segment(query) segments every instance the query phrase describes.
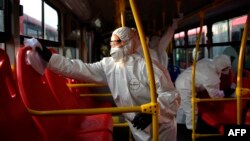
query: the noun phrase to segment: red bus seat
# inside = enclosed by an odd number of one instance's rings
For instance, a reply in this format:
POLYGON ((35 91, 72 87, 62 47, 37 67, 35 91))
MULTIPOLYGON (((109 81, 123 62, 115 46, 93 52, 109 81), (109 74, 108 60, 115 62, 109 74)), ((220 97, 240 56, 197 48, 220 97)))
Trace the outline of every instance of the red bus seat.
MULTIPOLYGON (((88 98, 87 96, 83 98, 80 97, 79 93, 79 89, 72 88, 68 88, 70 92, 70 94, 74 95, 76 98, 76 99, 78 102, 81 108, 93 108, 95 105, 96 104, 93 98, 94 97, 89 96, 88 98)), ((70 83, 74 83, 78 82, 73 79, 68 78, 61 76, 58 77, 63 77, 63 80, 61 80, 65 82, 65 84, 70 83)), ((81 91, 85 93, 90 93, 90 89, 89 89, 85 87, 80 89, 82 90, 81 91)), ((55 49, 51 48, 48 49, 53 53, 57 53, 57 51, 55 49)), ((51 85, 52 89, 53 87, 57 88, 54 86, 53 85, 53 84, 51 85)), ((49 76, 48 78, 50 78, 49 76)), ((68 91, 67 89, 66 91, 68 91)))
MULTIPOLYGON (((242 81, 242 88, 246 88, 250 89, 250 71, 248 70, 243 70, 242 81)), ((246 116, 245 123, 249 125, 250 125, 250 103, 249 105, 250 101, 249 99, 248 103, 249 102, 247 106, 248 106, 248 109, 246 109, 246 116)))
MULTIPOLYGON (((235 99, 234 101, 230 101, 210 102, 202 102, 198 104, 199 114, 201 114, 202 119, 209 125, 213 127, 218 128, 221 134, 222 133, 223 135, 224 129, 225 128, 223 128, 225 124, 237 124, 237 102, 235 99)), ((237 79, 233 78, 233 79, 230 77, 224 77, 222 76, 223 83, 220 87, 222 88, 220 89, 225 89, 230 86, 231 82, 235 81, 237 79)), ((246 110, 246 108, 249 108, 247 103, 250 101, 245 99, 241 101, 242 103, 241 107, 242 111, 246 110)), ((243 88, 246 87, 244 88, 248 87, 249 82, 248 82, 250 79, 246 77, 243 77, 242 80, 243 88)), ((243 119, 249 120, 248 113, 243 113, 242 118, 243 119)), ((207 93, 208 92, 202 92, 204 93, 199 95, 206 95, 205 98, 207 98, 209 97, 207 93)), ((243 96, 249 98, 250 96, 248 95, 243 96)))
MULTIPOLYGON (((81 88, 71 88, 67 86, 69 89, 71 94, 75 96, 79 104, 82 108, 94 108, 96 105, 96 103, 93 97, 89 96, 86 96, 82 97, 81 98, 80 93, 91 93, 91 90, 90 89, 85 87, 81 88)), ((75 80, 74 79, 66 78, 65 78, 65 83, 68 84, 76 84, 79 82, 75 80)))
MULTIPOLYGON (((47 70, 46 69, 45 73, 48 83, 53 93, 58 100, 68 109, 82 109, 86 107, 80 107, 83 106, 79 104, 76 98, 70 91, 68 87, 65 82, 65 78, 51 71, 47 70)), ((97 115, 92 115, 88 116, 84 115, 80 116, 79 115, 73 116, 71 116, 74 123, 71 123, 79 126, 80 125, 82 129, 88 131, 93 130, 91 131, 100 130, 107 130, 112 136, 113 128, 112 115, 110 114, 101 114, 97 115)))
MULTIPOLYGON (((71 92, 69 88, 66 84, 66 78, 53 72, 49 70, 45 70, 45 76, 50 87, 57 100, 64 105, 65 108, 70 109, 83 109, 91 106, 81 107, 83 106, 75 95, 71 92)), ((98 115, 93 115, 89 116, 83 115, 79 116, 79 115, 74 116, 70 116, 73 125, 80 126, 82 130, 82 132, 84 131, 88 132, 90 131, 103 130, 108 132, 106 133, 112 135, 113 129, 113 124, 112 115, 110 114, 100 114, 98 115)), ((95 105, 93 100, 93 103, 87 103, 93 107, 95 105)), ((85 103, 85 101, 83 97, 81 103, 85 103)), ((56 53, 55 51, 50 49, 52 53, 56 53)), ((87 99, 89 101, 86 101, 87 102, 92 102, 87 99)))
POLYGON ((34 122, 30 113, 28 112, 19 96, 20 96, 18 90, 16 86, 16 83, 13 78, 13 74, 11 68, 8 56, 1 48, 0 50, 0 87, 1 85, 0 92, 0 140, 7 141, 15 141, 20 140, 31 141, 40 141, 44 140, 42 135, 39 131, 34 122))
MULTIPOLYGON (((19 48, 16 59, 17 59, 17 64, 16 69, 18 86, 19 88, 20 94, 24 102, 26 107, 31 109, 44 111, 45 110, 57 110, 66 109, 62 103, 55 96, 51 90, 44 75, 42 76, 33 69, 31 65, 29 65, 26 59, 27 53, 32 49, 29 47, 22 47, 24 48, 19 48)), ((107 133, 103 131, 93 132, 88 133, 79 128, 72 124, 71 119, 69 115, 47 115, 41 116, 37 115, 33 115, 34 120, 46 136, 49 141, 70 141, 68 140, 75 141, 85 141, 85 138, 90 138, 94 141, 103 141, 107 137, 107 133), (96 138, 97 135, 100 138, 96 138)))
MULTIPOLYGON (((112 107, 114 105, 112 101, 113 99, 111 98, 107 99, 103 97, 101 98, 97 98, 89 96, 87 96, 81 97, 80 94, 88 94, 92 93, 93 89, 88 87, 73 87, 75 88, 70 88, 70 91, 75 95, 77 95, 80 104, 83 104, 85 100, 86 99, 90 100, 92 104, 88 106, 92 106, 89 108, 97 107, 95 108, 102 107, 112 107)), ((80 81, 73 79, 68 79, 68 83, 71 84, 72 84, 87 83, 85 82, 80 81)))
MULTIPOLYGON (((109 100, 101 101, 97 101, 95 97, 89 96, 87 96, 81 97, 80 94, 88 94, 92 93, 91 90, 92 89, 88 87, 84 87, 70 88, 68 87, 66 91, 67 91, 68 94, 68 89, 70 90, 71 94, 75 96, 81 108, 90 108, 107 107, 112 107, 112 102, 108 101, 109 100)), ((81 83, 78 81, 74 79, 66 78, 61 76, 59 76, 63 78, 63 79, 59 81, 61 81, 65 82, 67 85, 67 83, 74 84, 81 83)), ((53 53, 57 53, 57 51, 52 48, 49 48, 49 50, 53 53)), ((52 86, 56 84, 51 84, 51 86, 56 88, 58 87, 52 86)), ((84 83, 85 82, 80 82, 82 83, 84 83)), ((61 82, 60 85, 62 85, 61 82)), ((52 79, 51 81, 53 81, 52 79)), ((63 85, 65 85, 64 83, 63 85)))

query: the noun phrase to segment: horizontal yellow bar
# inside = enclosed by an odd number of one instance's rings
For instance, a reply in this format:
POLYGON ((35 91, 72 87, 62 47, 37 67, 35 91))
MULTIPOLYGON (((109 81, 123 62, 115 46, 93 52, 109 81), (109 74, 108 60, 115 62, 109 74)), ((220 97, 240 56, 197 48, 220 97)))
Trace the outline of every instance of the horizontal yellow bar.
POLYGON ((127 122, 125 123, 116 123, 112 125, 115 127, 128 127, 128 123, 127 122))
POLYGON ((241 95, 250 95, 250 89, 246 88, 241 88, 241 95))
MULTIPOLYGON (((203 99, 199 98, 195 98, 195 101, 197 102, 201 102, 205 101, 203 102, 210 101, 224 101, 237 100, 237 98, 201 98, 203 99)), ((241 98, 241 100, 243 100, 250 99, 250 98, 241 98)))
POLYGON ((103 87, 108 85, 102 84, 89 83, 85 83, 73 84, 67 83, 67 86, 72 88, 77 87, 103 87))
POLYGON ((76 114, 94 114, 111 113, 122 113, 137 112, 141 112, 141 106, 136 106, 132 107, 120 107, 104 108, 98 108, 82 109, 75 109, 59 110, 44 110, 46 111, 35 110, 28 108, 28 111, 33 114, 38 115, 54 115, 76 114))
POLYGON ((81 97, 90 96, 97 97, 101 97, 112 96, 112 94, 110 93, 100 93, 98 94, 80 94, 81 97))
POLYGON ((119 123, 119 116, 114 116, 112 117, 113 119, 113 123, 119 123))
POLYGON ((194 134, 196 138, 201 137, 205 137, 218 136, 223 136, 223 134, 194 134))

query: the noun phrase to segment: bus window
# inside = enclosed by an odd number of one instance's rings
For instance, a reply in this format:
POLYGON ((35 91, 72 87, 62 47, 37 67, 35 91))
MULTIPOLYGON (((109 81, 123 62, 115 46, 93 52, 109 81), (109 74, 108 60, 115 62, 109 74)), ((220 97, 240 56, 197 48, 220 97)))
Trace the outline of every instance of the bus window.
MULTIPOLYGON (((213 43, 222 43, 229 42, 229 29, 232 29, 230 28, 229 27, 228 20, 223 20, 225 21, 220 21, 212 25, 213 39, 213 43)), ((213 46, 211 52, 212 59, 213 58, 221 54, 225 54, 229 55, 232 63, 232 67, 233 71, 236 71, 237 67, 237 62, 238 56, 236 51, 235 48, 228 45, 223 45, 225 46, 213 46)), ((237 46, 236 48, 238 48, 237 46)))
POLYGON ((179 66, 181 71, 186 69, 187 67, 186 58, 185 60, 186 56, 186 50, 183 48, 176 48, 175 51, 175 63, 178 67, 179 66))
POLYGON ((174 35, 175 45, 176 46, 184 46, 185 41, 184 40, 184 36, 185 36, 184 32, 179 32, 181 33, 177 33, 174 35))
POLYGON ((33 1, 27 0, 20 0, 20 5, 24 6, 23 7, 23 16, 20 17, 20 35, 24 35, 34 37, 43 38, 42 33, 42 14, 42 10, 41 12, 42 5, 41 0, 31 0, 33 1))
MULTIPOLYGON (((231 41, 241 41, 244 28, 247 18, 247 16, 245 15, 237 17, 236 17, 229 20, 230 25, 230 29, 231 41)), ((248 45, 247 44, 246 52, 245 56, 244 69, 250 70, 250 54, 249 49, 250 51, 250 46, 248 45)), ((240 46, 241 45, 235 45, 234 47, 236 50, 239 55, 240 46)), ((250 37, 250 33, 249 32, 247 40, 248 39, 249 41, 250 37)))
MULTIPOLYGON (((229 42, 229 33, 228 20, 223 20, 225 21, 220 21, 216 23, 215 22, 212 26, 213 37, 212 40, 213 38, 213 43, 220 43, 229 42)), ((227 46, 213 46, 211 52, 211 54, 212 58, 213 58, 218 55, 223 54, 223 52, 227 46)))
POLYGON ((45 39, 53 41, 58 41, 58 15, 57 11, 47 4, 45 2, 44 7, 45 5, 44 9, 45 13, 44 12, 45 32, 45 39))
POLYGON ((230 29, 231 41, 241 41, 241 37, 244 27, 244 26, 246 22, 247 16, 245 15, 243 16, 237 17, 229 20, 230 25, 230 29))
POLYGON ((228 22, 226 19, 225 21, 221 21, 216 23, 212 25, 213 39, 213 43, 229 42, 228 31, 228 22))
POLYGON ((50 40, 51 41, 58 41, 58 12, 50 6, 48 4, 44 3, 44 8, 42 5, 43 0, 31 0, 33 1, 27 0, 20 0, 20 5, 24 6, 23 7, 23 14, 20 18, 20 35, 23 35, 33 37, 50 40), (44 25, 45 30, 43 30, 43 26, 42 25, 44 21, 44 25), (43 22, 42 19, 42 15, 44 15, 44 20, 43 22), (44 13, 42 13, 42 9, 44 9, 44 13))
MULTIPOLYGON (((199 27, 192 29, 188 30, 188 44, 191 45, 195 45, 197 40, 198 35, 200 30, 200 27, 199 27)), ((206 44, 206 39, 207 41, 206 37, 207 31, 207 26, 203 26, 202 29, 202 33, 200 41, 200 44, 206 44)))
POLYGON ((5 44, 4 43, 0 43, 0 49, 6 50, 5 49, 5 44))
POLYGON ((78 59, 76 52, 77 52, 77 48, 69 47, 64 47, 64 56, 71 59, 78 59))
MULTIPOLYGON (((241 41, 243 31, 247 16, 245 15, 237 17, 228 20, 222 21, 216 23, 212 26, 213 36, 213 42, 216 43, 230 42, 237 41, 241 41), (229 25, 228 23, 229 21, 229 25), (230 38, 229 36, 230 34, 230 38)), ((221 54, 225 54, 229 55, 232 63, 232 68, 236 73, 237 69, 238 56, 240 48, 240 44, 231 46, 213 46, 212 50, 212 54, 213 58, 218 55, 221 54)), ((250 69, 250 56, 249 51, 246 51, 245 61, 244 65, 244 69, 250 69)), ((249 50, 250 48, 249 46, 247 46, 247 50, 249 50)))
POLYGON ((4 0, 0 0, 0 32, 4 32, 5 31, 4 28, 4 0))
MULTIPOLYGON (((185 62, 187 62, 185 58, 186 58, 186 49, 184 48, 176 48, 175 51, 174 60, 174 64, 179 67, 180 67, 180 69, 181 71, 185 69, 186 69, 187 65, 187 63, 185 62)), ((175 46, 184 46, 185 44, 185 39, 184 41, 185 34, 184 30, 183 32, 176 33, 174 36, 175 46)))

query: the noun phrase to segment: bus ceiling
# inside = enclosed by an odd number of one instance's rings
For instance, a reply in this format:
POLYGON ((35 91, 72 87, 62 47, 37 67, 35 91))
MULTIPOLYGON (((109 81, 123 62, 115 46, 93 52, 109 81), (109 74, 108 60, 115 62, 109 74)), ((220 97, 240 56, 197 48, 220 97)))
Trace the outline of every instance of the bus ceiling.
MULTIPOLYGON (((135 0, 140 16, 142 22, 145 30, 152 30, 157 31, 165 29, 167 25, 172 23, 172 19, 180 17, 178 13, 182 13, 184 18, 179 22, 179 28, 194 24, 194 26, 200 25, 199 24, 198 14, 200 10, 204 10, 206 18, 212 18, 216 12, 216 16, 214 19, 222 18, 217 16, 233 15, 227 12, 231 10, 239 9, 239 12, 246 13, 249 5, 249 0, 237 0, 237 2, 234 0, 135 0)), ((102 33, 110 33, 115 28, 121 26, 120 17, 121 17, 120 13, 120 7, 122 2, 124 3, 125 11, 124 10, 125 20, 125 26, 135 27, 135 24, 132 12, 129 4, 129 0, 60 0, 61 3, 66 7, 84 24, 88 24, 94 27, 101 29, 102 33)), ((204 19, 205 23, 209 22, 204 19)))

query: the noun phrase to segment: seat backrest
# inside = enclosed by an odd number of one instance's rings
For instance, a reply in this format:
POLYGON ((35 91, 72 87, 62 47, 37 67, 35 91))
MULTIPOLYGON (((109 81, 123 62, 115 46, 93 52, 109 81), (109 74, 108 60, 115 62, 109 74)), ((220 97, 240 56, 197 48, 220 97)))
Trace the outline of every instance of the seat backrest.
MULTIPOLYGON (((99 107, 97 105, 101 104, 99 103, 97 103, 95 97, 89 96, 86 95, 88 94, 92 94, 93 93, 91 89, 92 88, 84 87, 69 87, 70 91, 77 97, 79 105, 81 105, 81 107, 91 108, 95 107, 99 107), (86 94, 85 96, 79 96, 82 94, 86 94)), ((74 79, 69 79, 68 77, 67 82, 69 84, 81 84, 86 82, 79 81, 74 79)))
MULTIPOLYGON (((32 47, 22 47, 24 48, 19 48, 16 59, 17 59, 16 66, 16 74, 18 85, 19 90, 22 98, 26 107, 35 110, 54 110, 63 109, 63 106, 61 105, 53 94, 51 90, 48 85, 44 75, 41 75, 33 69, 31 65, 28 63, 27 58, 27 54, 31 51, 32 47)), ((68 118, 69 117, 60 115, 61 116, 52 115, 46 116, 42 116, 34 115, 33 118, 37 124, 46 135, 49 140, 58 141, 65 140, 69 139, 69 134, 70 130, 69 125, 68 118)))
POLYGON ((80 104, 79 101, 81 100, 76 100, 82 97, 78 96, 70 90, 67 85, 67 81, 66 78, 53 72, 49 70, 46 70, 45 73, 45 75, 47 79, 49 85, 53 93, 63 105, 67 108, 73 109, 78 108, 90 108, 93 104, 90 99, 87 98, 85 102, 85 98, 82 98, 83 100, 83 104, 80 104), (83 105, 84 103, 84 107, 83 105))
MULTIPOLYGON (((86 98, 84 97, 77 97, 72 93, 67 85, 67 78, 66 78, 47 69, 44 74, 46 78, 46 80, 52 92, 57 99, 66 109, 76 109, 93 108, 94 105, 95 107, 95 103, 88 103, 91 102, 95 102, 93 101, 87 101, 86 98), (80 102, 79 98, 83 99, 81 100, 82 104, 78 103, 80 102), (85 107, 83 104, 86 104, 85 107)), ((79 127, 89 128, 89 131, 104 130, 108 131, 106 130, 112 131, 112 118, 111 114, 100 114, 99 116, 97 115, 73 115, 69 116, 69 121, 72 128, 79 127), (104 124, 102 123, 105 122, 104 124)), ((90 97, 89 97, 89 98, 93 99, 90 97)))
POLYGON ((245 88, 249 88, 250 90, 250 71, 248 70, 243 70, 242 81, 242 87, 245 88))
POLYGON ((20 97, 18 90, 16 86, 16 82, 14 80, 13 75, 10 64, 8 55, 6 54, 4 50, 0 49, 0 87, 1 85, 0 92, 0 136, 1 140, 11 141, 22 140, 30 140, 35 141, 44 140, 41 133, 40 133, 33 120, 31 115, 27 110, 24 105, 20 97))
MULTIPOLYGON (((47 81, 53 93, 58 99, 65 107, 66 108, 74 109, 75 108, 93 108, 95 104, 93 97, 80 97, 80 89, 81 91, 81 92, 90 93, 90 90, 87 88, 79 88, 73 89, 75 88, 69 88, 67 85, 68 82, 74 82, 69 80, 71 80, 71 79, 64 77, 49 70, 46 70, 45 73, 46 79, 47 77, 47 81)), ((50 48, 50 51, 53 53, 57 53, 54 49, 50 48)))
MULTIPOLYGON (((250 90, 250 71, 245 69, 244 69, 242 73, 242 88, 249 88, 250 90)), ((233 81, 236 85, 237 83, 237 72, 234 76, 233 81)))

